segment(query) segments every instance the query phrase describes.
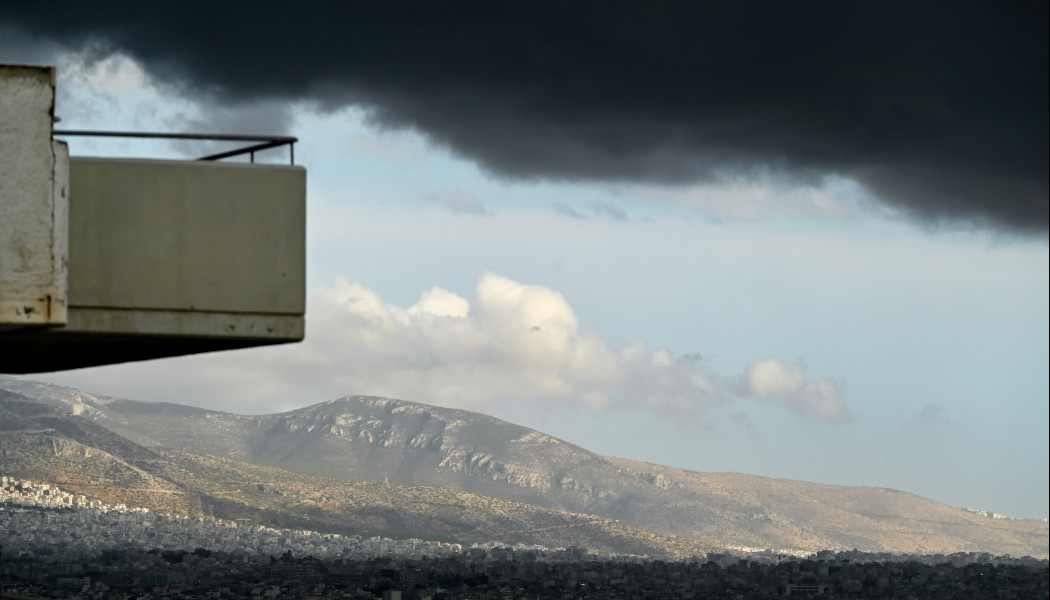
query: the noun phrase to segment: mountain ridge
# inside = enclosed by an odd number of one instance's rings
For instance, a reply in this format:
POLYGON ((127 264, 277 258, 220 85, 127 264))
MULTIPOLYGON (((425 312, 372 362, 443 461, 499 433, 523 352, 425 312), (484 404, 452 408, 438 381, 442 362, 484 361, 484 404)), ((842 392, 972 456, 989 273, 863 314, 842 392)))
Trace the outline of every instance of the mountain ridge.
POLYGON ((602 517, 553 510, 489 498, 448 488, 413 487, 351 481, 308 475, 175 448, 145 448, 79 416, 5 390, 0 392, 0 474, 58 485, 63 489, 111 504, 124 504, 169 513, 230 519, 247 518, 261 524, 288 529, 302 529, 353 535, 426 539, 454 543, 534 544, 553 548, 581 545, 607 555, 626 554, 673 558, 704 556, 710 548, 696 541, 676 539, 602 517))
POLYGON ((696 472, 599 455, 548 435, 477 413, 385 398, 352 395, 282 413, 248 416, 177 405, 98 397, 46 384, 0 377, 0 387, 17 388, 93 420, 141 444, 174 447, 306 473, 344 479, 451 488, 553 510, 594 515, 713 545, 762 548, 839 549, 909 552, 988 551, 1046 556, 1049 536, 1045 521, 998 521, 904 492, 882 488, 835 486, 738 474, 696 472))

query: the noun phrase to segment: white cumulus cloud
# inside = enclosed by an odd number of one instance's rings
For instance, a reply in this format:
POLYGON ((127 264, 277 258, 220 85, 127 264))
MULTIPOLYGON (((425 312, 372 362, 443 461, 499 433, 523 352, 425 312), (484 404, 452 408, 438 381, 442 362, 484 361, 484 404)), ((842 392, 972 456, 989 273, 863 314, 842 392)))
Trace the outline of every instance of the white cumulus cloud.
POLYGON ((696 355, 676 356, 665 348, 653 348, 643 338, 625 342, 610 341, 597 331, 581 329, 576 312, 563 295, 548 287, 524 284, 491 272, 482 274, 470 299, 436 286, 423 292, 416 303, 406 308, 386 302, 377 292, 343 278, 308 295, 307 336, 303 343, 102 368, 47 378, 101 393, 142 399, 181 402, 240 412, 263 412, 285 410, 345 395, 378 395, 493 413, 508 405, 576 405, 598 412, 629 408, 650 410, 681 419, 700 419, 713 408, 746 399, 783 403, 802 415, 834 422, 844 419, 847 409, 837 385, 832 380, 807 381, 802 363, 782 363, 768 358, 750 366, 742 377, 730 380, 707 369, 696 355))
POLYGON ((800 361, 788 363, 769 358, 750 364, 740 379, 740 392, 744 395, 769 403, 782 402, 803 416, 813 417, 832 422, 840 422, 848 419, 848 409, 839 385, 833 380, 827 378, 815 380, 806 379, 805 364, 800 361))

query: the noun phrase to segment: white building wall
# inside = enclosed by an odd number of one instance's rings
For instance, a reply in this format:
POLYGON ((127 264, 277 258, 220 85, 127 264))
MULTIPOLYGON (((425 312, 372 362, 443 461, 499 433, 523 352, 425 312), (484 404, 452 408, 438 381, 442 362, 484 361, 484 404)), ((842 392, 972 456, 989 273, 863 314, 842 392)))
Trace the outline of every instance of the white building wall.
POLYGON ((0 330, 30 325, 60 325, 66 322, 66 309, 68 201, 68 149, 64 143, 52 141, 55 74, 53 67, 0 66, 0 330))

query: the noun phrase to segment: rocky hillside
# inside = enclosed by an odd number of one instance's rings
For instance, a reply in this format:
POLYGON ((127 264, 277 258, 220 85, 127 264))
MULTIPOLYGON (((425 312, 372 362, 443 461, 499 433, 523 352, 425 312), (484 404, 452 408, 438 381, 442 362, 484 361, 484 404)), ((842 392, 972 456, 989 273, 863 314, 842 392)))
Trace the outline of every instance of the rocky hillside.
POLYGON ((118 489, 122 495, 121 502, 164 509, 184 508, 187 491, 178 481, 180 475, 165 458, 153 450, 130 441, 91 421, 71 414, 59 408, 28 399, 0 389, 0 470, 3 474, 67 486, 79 493, 105 499, 118 489))
POLYGON ((54 483, 68 491, 111 503, 122 503, 172 513, 232 519, 245 518, 274 527, 305 529, 355 535, 423 539, 467 544, 487 542, 537 544, 549 547, 583 546, 605 554, 634 554, 678 558, 702 556, 712 549, 692 540, 664 536, 607 518, 555 510, 501 500, 446 488, 390 485, 303 474, 175 448, 145 448, 87 420, 61 409, 0 390, 0 473, 22 479, 54 483))
POLYGON ((906 493, 880 488, 852 488, 730 474, 698 473, 601 456, 550 436, 476 413, 376 397, 347 397, 281 414, 243 416, 175 405, 102 398, 74 390, 21 380, 0 377, 0 388, 7 387, 93 420, 145 446, 175 447, 306 473, 353 480, 446 487, 555 510, 596 515, 651 530, 721 546, 809 550, 856 548, 871 551, 924 552, 984 551, 1002 554, 1047 556, 1050 534, 1045 521, 991 519, 906 493))

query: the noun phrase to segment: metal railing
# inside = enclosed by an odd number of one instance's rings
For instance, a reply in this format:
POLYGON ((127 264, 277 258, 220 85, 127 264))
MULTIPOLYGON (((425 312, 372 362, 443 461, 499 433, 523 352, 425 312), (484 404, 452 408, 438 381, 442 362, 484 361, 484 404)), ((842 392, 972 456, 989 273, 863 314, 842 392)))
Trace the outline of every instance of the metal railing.
POLYGON ((119 132, 76 130, 54 130, 53 134, 57 136, 119 137, 126 138, 151 138, 222 141, 261 142, 250 146, 213 154, 196 159, 200 161, 214 161, 238 155, 249 154, 251 162, 254 163, 255 152, 285 145, 289 145, 290 163, 294 166, 294 144, 299 140, 294 137, 285 136, 253 135, 203 134, 179 133, 119 132))

